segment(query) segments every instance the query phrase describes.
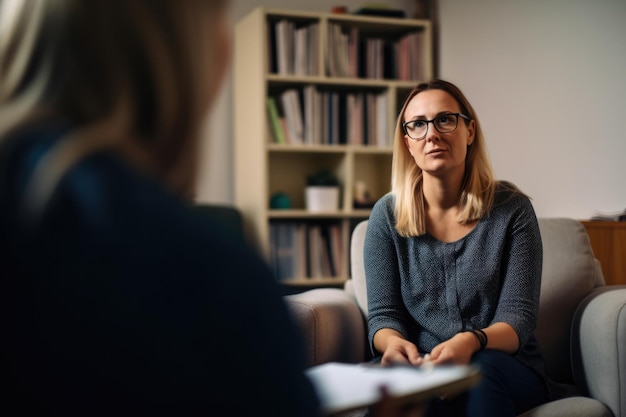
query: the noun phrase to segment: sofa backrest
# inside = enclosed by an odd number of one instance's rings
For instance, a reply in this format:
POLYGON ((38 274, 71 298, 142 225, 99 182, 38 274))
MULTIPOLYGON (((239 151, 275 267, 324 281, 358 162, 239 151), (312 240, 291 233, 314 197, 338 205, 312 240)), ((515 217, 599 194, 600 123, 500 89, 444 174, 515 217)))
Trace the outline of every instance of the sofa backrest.
POLYGON ((602 285, 604 281, 595 260, 586 230, 580 222, 573 219, 563 218, 540 218, 539 223, 544 253, 541 292, 536 334, 545 358, 548 373, 555 381, 574 384, 570 364, 571 328, 572 320, 575 310, 583 299, 598 285, 602 285))
MULTIPOLYGON (((541 291, 536 333, 545 358, 548 373, 554 380, 564 383, 573 383, 570 361, 570 343, 572 318, 576 308, 585 296, 589 294, 594 287, 603 285, 604 281, 590 245, 588 236, 582 224, 574 219, 564 218, 538 218, 543 247, 543 266, 541 291)), ((363 258, 363 247, 368 221, 364 220, 356 226, 351 237, 351 279, 346 284, 346 290, 353 293, 362 312, 367 316, 367 297, 363 258)))

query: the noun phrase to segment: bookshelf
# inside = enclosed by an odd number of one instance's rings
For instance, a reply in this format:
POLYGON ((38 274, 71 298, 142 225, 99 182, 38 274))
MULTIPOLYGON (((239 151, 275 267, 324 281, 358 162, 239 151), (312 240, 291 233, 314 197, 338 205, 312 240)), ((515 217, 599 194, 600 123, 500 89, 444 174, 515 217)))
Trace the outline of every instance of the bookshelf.
POLYGON ((341 285, 349 278, 349 241, 353 226, 370 215, 367 204, 355 204, 355 188, 364 186, 372 203, 390 190, 390 181, 393 131, 398 111, 406 95, 418 82, 433 77, 431 26, 429 20, 392 18, 339 14, 291 11, 257 8, 235 25, 233 62, 235 203, 242 213, 247 236, 274 268, 278 279, 286 285, 311 287, 341 285), (307 176, 320 169, 329 169, 340 181, 340 203, 338 209, 326 212, 311 212, 306 209, 305 192, 307 176), (291 202, 289 208, 270 208, 270 199, 280 192, 291 202), (314 267, 312 256, 324 248, 328 251, 321 267, 314 267), (320 227, 324 236, 334 236, 323 240, 320 250, 314 238, 320 227), (269 98, 273 99, 277 118, 270 118, 269 98), (332 260, 333 268, 328 267, 328 252, 332 260))

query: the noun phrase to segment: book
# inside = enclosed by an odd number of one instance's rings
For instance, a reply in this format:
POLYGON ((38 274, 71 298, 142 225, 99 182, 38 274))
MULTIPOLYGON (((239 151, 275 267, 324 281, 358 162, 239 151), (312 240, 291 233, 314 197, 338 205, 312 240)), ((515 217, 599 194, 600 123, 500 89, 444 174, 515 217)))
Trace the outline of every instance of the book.
POLYGON ((294 74, 302 76, 306 74, 307 62, 306 63, 307 58, 306 51, 308 39, 307 40, 308 34, 307 27, 299 27, 294 30, 294 74))
POLYGON ((294 222, 288 221, 280 221, 270 223, 270 227, 275 229, 270 231, 270 236, 274 239, 271 244, 275 247, 272 250, 272 260, 276 263, 272 264, 277 281, 285 281, 291 279, 296 278, 297 270, 296 262, 297 262, 296 235, 294 222))
POLYGON ((431 398, 445 394, 454 394, 464 391, 478 383, 481 375, 477 367, 466 365, 441 365, 425 368, 406 365, 384 367, 367 363, 353 364, 335 362, 331 362, 309 368, 304 372, 312 383, 320 399, 322 411, 326 416, 355 410, 372 405, 380 400, 380 388, 384 386, 394 401, 398 401, 398 405, 424 402, 431 398))
POLYGON ((595 221, 626 221, 626 208, 624 211, 614 212, 609 212, 595 211, 590 220, 595 221))
POLYGON ((308 53, 308 66, 307 75, 314 75, 318 74, 319 58, 319 23, 315 22, 309 26, 309 33, 307 49, 308 53))
POLYGON ((267 102, 268 114, 271 128, 273 136, 275 142, 279 144, 285 144, 286 140, 285 133, 283 127, 284 125, 281 119, 275 98, 270 96, 271 97, 267 97, 267 102))
POLYGON ((388 96, 388 90, 376 95, 375 103, 376 109, 376 119, 375 124, 376 128, 375 145, 383 147, 388 147, 391 143, 389 136, 389 127, 388 123, 389 119, 388 114, 389 101, 388 96))
POLYGON ((310 224, 307 230, 308 255, 308 276, 311 278, 321 278, 324 276, 323 271, 322 245, 321 228, 320 224, 310 224))
POLYGON ((327 74, 332 77, 345 77, 350 75, 349 52, 349 35, 344 33, 341 26, 336 23, 328 23, 327 47, 328 51, 327 57, 327 74))
POLYGON ((295 243, 296 261, 295 274, 297 278, 302 278, 307 276, 307 253, 306 230, 307 225, 303 222, 296 222, 295 225, 295 243))
POLYGON ((304 144, 304 124, 301 107, 299 91, 295 89, 287 89, 280 95, 283 112, 284 110, 289 138, 292 144, 304 144))
POLYGON ((308 85, 303 88, 304 104, 304 143, 310 145, 316 143, 316 130, 318 123, 316 116, 316 104, 318 93, 314 85, 308 85))
POLYGON ((330 226, 330 245, 334 269, 336 276, 340 276, 342 273, 343 255, 341 235, 341 226, 338 224, 334 224, 330 226))
POLYGON ((276 55, 277 69, 277 74, 286 75, 291 73, 289 58, 289 40, 291 35, 292 25, 289 21, 283 19, 275 23, 275 34, 274 38, 276 42, 274 50, 276 55))
POLYGON ((359 54, 360 32, 358 28, 354 27, 350 29, 348 40, 348 50, 349 76, 355 78, 359 77, 359 54))

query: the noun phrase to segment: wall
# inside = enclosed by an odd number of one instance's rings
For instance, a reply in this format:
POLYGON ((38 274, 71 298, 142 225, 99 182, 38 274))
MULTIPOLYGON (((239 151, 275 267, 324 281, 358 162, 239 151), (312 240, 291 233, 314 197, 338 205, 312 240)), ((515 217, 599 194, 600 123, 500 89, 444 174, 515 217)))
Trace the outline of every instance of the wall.
MULTIPOLYGON (((589 218, 595 210, 618 211, 626 208, 626 107, 624 103, 626 92, 626 0, 439 0, 439 19, 440 75, 456 83, 463 89, 479 114, 497 176, 514 182, 532 197, 538 215, 589 218)), ((230 83, 222 94, 206 134, 214 140, 208 141, 203 156, 205 161, 198 194, 200 201, 229 203, 233 201, 230 83)), ((261 3, 266 7, 313 11, 329 11, 335 3, 329 0, 274 0, 261 3)), ((258 5, 261 1, 234 0, 231 17, 234 23, 258 5)), ((412 14, 414 1, 396 0, 386 3, 412 14)), ((365 1, 342 1, 351 11, 361 6, 365 1)))
POLYGON ((458 84, 468 96, 480 118, 497 176, 514 182, 532 197, 538 215, 588 218, 597 210, 614 212, 626 209, 626 4, 625 0, 439 0, 440 32, 440 75, 458 84))

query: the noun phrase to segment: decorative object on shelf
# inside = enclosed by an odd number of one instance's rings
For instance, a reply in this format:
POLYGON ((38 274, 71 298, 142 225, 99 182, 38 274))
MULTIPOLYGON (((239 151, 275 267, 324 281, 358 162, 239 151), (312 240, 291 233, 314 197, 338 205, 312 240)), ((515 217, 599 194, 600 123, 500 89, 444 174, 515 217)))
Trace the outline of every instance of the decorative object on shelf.
POLYGON ((348 8, 345 6, 335 6, 331 8, 331 13, 340 14, 347 14, 348 12, 348 8))
POLYGON ((436 5, 436 0, 415 0, 415 9, 414 13, 413 18, 418 19, 427 19, 431 18, 431 14, 433 9, 436 5))
POLYGON ((270 201, 270 209, 292 209, 292 204, 291 200, 287 194, 283 192, 277 192, 271 196, 270 201))
POLYGON ((387 17, 404 18, 407 16, 403 10, 393 9, 389 6, 385 4, 377 3, 369 3, 371 4, 366 4, 355 12, 356 15, 361 15, 381 17, 387 17))
POLYGON ((355 185, 354 194, 354 209, 371 209, 375 202, 372 198, 365 182, 363 181, 356 181, 355 185))
POLYGON ((306 207, 308 211, 318 212, 325 211, 335 211, 339 209, 339 182, 336 176, 328 169, 321 169, 312 174, 307 177, 307 185, 305 191, 305 195, 306 207))

